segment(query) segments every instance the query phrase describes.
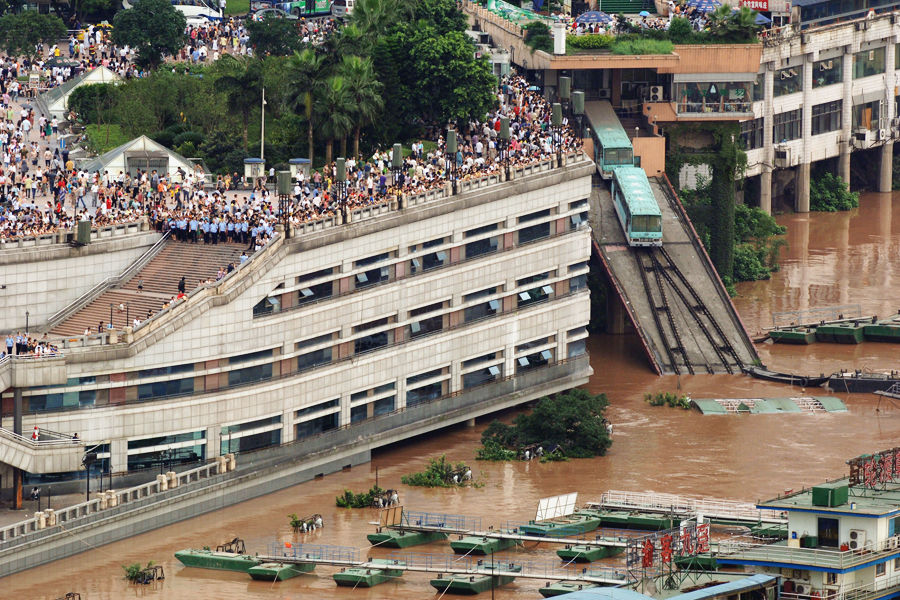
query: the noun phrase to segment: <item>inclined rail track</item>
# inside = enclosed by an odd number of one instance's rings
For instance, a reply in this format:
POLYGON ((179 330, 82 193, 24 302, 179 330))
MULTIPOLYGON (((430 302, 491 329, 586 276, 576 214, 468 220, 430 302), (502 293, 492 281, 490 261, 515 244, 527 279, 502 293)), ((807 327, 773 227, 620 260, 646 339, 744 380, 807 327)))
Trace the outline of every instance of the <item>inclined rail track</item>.
MULTIPOLYGON (((680 367, 684 367, 690 374, 694 374, 695 361, 690 360, 677 326, 671 304, 667 295, 666 286, 670 288, 686 308, 724 369, 731 374, 742 371, 743 363, 733 346, 697 291, 664 248, 650 248, 637 253, 637 258, 644 288, 650 301, 654 321, 662 340, 671 368, 675 374, 680 374, 680 367), (665 328, 659 313, 665 313, 669 328, 665 328), (655 288, 647 275, 648 270, 653 272, 655 288), (679 365, 676 359, 680 354, 683 364, 679 365), (645 262, 644 255, 649 258, 649 262, 645 262), (671 332, 671 336, 667 335, 667 329, 671 332)), ((706 362, 705 366, 708 373, 714 373, 713 366, 706 362)))

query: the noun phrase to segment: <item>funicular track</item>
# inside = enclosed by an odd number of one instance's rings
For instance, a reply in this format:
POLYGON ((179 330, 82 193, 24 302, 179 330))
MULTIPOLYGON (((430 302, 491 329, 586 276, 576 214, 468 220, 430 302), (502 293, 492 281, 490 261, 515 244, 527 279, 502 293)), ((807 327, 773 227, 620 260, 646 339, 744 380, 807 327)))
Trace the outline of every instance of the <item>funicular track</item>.
MULTIPOLYGON (((715 353, 719 363, 729 374, 740 373, 743 362, 721 327, 697 291, 664 247, 642 249, 638 254, 639 269, 648 298, 659 303, 654 305, 653 316, 662 338, 670 341, 665 348, 670 361, 670 367, 677 375, 681 365, 691 374, 694 374, 695 361, 691 360, 678 330, 667 290, 672 291, 715 353), (663 324, 659 316, 660 312, 667 314, 668 331, 663 328, 663 324), (648 271, 652 272, 655 286, 651 285, 647 275, 648 271), (677 364, 676 355, 681 357, 682 365, 677 364)), ((708 373, 715 372, 707 357, 703 357, 703 366, 708 373)))

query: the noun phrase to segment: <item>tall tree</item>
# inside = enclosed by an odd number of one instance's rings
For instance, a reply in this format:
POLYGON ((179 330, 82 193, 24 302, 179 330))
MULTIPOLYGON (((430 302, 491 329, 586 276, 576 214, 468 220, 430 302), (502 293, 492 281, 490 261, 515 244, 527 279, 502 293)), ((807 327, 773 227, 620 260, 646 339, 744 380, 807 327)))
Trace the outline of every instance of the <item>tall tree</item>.
POLYGON ((314 89, 321 81, 324 74, 324 60, 313 50, 308 48, 300 52, 295 52, 288 62, 288 108, 306 120, 307 126, 308 156, 311 166, 313 164, 314 154, 314 122, 315 116, 313 108, 314 89))
POLYGON ((415 0, 357 0, 350 18, 350 24, 356 26, 363 35, 373 40, 389 32, 398 23, 407 22, 415 15, 415 0))
POLYGON ((314 112, 319 114, 320 128, 326 139, 326 149, 325 164, 330 164, 332 160, 333 144, 335 140, 340 140, 342 154, 346 154, 346 137, 351 131, 353 127, 353 100, 348 85, 342 76, 336 75, 330 77, 317 87, 314 99, 314 112))
POLYGON ((24 55, 34 58, 43 53, 43 44, 55 42, 66 36, 66 26, 58 16, 40 14, 36 11, 29 10, 16 14, 7 14, 0 17, 0 46, 9 56, 20 56, 24 55))
POLYGON ((185 44, 186 17, 167 0, 141 0, 132 8, 118 12, 114 19, 113 40, 116 45, 129 45, 137 50, 139 64, 153 68, 158 66, 166 55, 175 55, 185 44))
POLYGON ((216 87, 226 95, 229 109, 240 114, 242 119, 242 131, 243 147, 246 153, 248 149, 248 133, 250 117, 253 108, 261 101, 262 73, 262 62, 255 58, 236 58, 230 55, 225 55, 216 65, 220 73, 216 79, 216 87))
POLYGON ((381 96, 382 83, 378 81, 374 71, 371 59, 354 56, 345 56, 338 70, 346 83, 352 104, 353 131, 354 135, 352 156, 359 157, 360 130, 373 122, 385 104, 381 96))
POLYGON ((288 56, 301 48, 301 39, 298 34, 294 21, 282 18, 269 14, 262 21, 248 20, 246 26, 249 36, 249 42, 258 56, 270 55, 275 56, 288 56))

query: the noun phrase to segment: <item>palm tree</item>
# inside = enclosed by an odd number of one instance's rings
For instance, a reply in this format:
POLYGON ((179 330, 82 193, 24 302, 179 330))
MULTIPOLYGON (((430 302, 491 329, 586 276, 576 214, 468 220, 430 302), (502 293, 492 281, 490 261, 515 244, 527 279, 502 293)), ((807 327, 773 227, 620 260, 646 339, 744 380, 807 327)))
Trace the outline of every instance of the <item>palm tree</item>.
POLYGON ((350 19, 350 24, 355 25, 362 34, 374 39, 386 33, 396 22, 413 19, 415 12, 415 0, 356 0, 350 19))
POLYGON ((229 54, 225 54, 220 60, 217 66, 221 71, 216 80, 216 87, 225 92, 229 109, 240 114, 242 119, 242 135, 244 152, 248 151, 248 130, 251 111, 261 99, 262 73, 260 61, 252 58, 236 58, 229 54))
POLYGON ((326 151, 325 164, 332 163, 333 146, 334 140, 340 140, 342 150, 346 149, 346 137, 353 128, 353 101, 348 87, 343 77, 335 75, 324 81, 322 85, 317 87, 314 100, 315 105, 313 112, 319 117, 320 123, 319 127, 326 139, 326 151))
POLYGON ((345 56, 338 70, 345 82, 352 102, 352 116, 354 124, 353 156, 359 157, 359 148, 360 132, 363 127, 372 123, 380 112, 384 105, 381 93, 383 85, 376 77, 371 59, 354 56, 345 56))
POLYGON ((314 139, 313 135, 315 114, 313 108, 315 88, 320 85, 322 79, 324 62, 322 57, 316 54, 314 50, 308 48, 294 54, 289 60, 288 67, 288 92, 287 99, 288 107, 307 121, 308 157, 311 165, 313 164, 314 154, 314 139))

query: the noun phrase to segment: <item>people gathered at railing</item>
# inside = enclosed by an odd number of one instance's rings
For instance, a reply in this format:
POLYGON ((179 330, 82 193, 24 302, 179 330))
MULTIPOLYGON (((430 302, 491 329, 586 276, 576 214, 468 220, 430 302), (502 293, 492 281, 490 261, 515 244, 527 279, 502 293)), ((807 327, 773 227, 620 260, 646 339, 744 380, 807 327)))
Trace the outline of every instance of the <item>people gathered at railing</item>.
POLYGON ((39 340, 25 333, 17 332, 14 336, 11 332, 5 336, 5 344, 0 351, 0 358, 8 356, 56 356, 60 354, 57 346, 49 341, 47 334, 44 334, 43 338, 39 340))

